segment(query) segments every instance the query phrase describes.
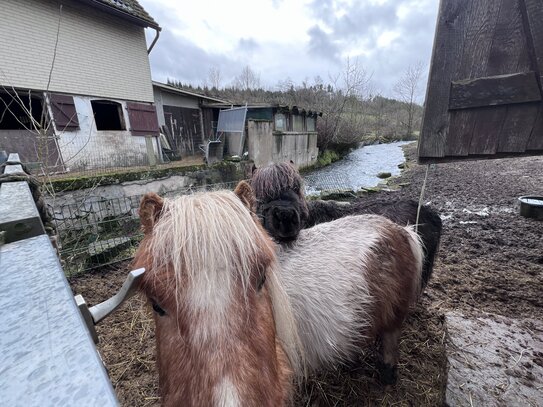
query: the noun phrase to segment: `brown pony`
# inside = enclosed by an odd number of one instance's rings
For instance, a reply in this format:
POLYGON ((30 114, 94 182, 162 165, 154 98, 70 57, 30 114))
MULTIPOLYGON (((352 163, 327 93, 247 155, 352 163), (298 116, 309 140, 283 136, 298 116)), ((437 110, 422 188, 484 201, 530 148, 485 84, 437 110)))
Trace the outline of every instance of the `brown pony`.
POLYGON ((144 237, 135 256, 134 266, 147 269, 140 286, 152 305, 155 319, 160 389, 164 406, 213 406, 282 406, 290 400, 293 376, 354 360, 362 343, 372 342, 378 336, 382 341, 382 363, 386 370, 384 380, 390 379, 398 359, 398 344, 401 326, 410 306, 417 299, 422 259, 422 249, 415 233, 378 216, 355 216, 328 223, 303 231, 295 244, 286 249, 275 246, 250 209, 255 203, 249 184, 241 182, 234 193, 226 191, 202 193, 166 200, 149 193, 141 201, 140 214, 144 237))

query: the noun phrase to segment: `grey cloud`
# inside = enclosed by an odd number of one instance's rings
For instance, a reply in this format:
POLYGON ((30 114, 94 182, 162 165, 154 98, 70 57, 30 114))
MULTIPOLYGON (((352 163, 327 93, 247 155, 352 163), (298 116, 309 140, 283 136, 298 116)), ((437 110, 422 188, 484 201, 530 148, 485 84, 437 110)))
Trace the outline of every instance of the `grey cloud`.
POLYGON ((258 49, 259 48, 259 44, 252 38, 241 38, 238 42, 238 49, 243 52, 252 53, 258 49))
POLYGON ((236 61, 223 54, 213 53, 209 53, 195 45, 189 40, 180 36, 175 36, 170 32, 166 30, 161 36, 156 46, 150 55, 151 65, 153 76, 156 80, 164 81, 168 78, 177 79, 186 82, 197 84, 201 84, 206 77, 208 70, 212 67, 218 67, 223 78, 227 78, 232 77, 238 73, 240 64, 236 61))
POLYGON ((345 14, 340 17, 333 22, 332 28, 337 35, 344 38, 350 38, 357 37, 361 35, 366 35, 374 29, 393 28, 397 23, 397 18, 396 13, 397 5, 390 3, 386 3, 382 5, 367 5, 363 7, 354 7, 347 9, 345 14))
MULTIPOLYGON (((225 54, 219 52, 215 53, 209 52, 199 47, 189 39, 173 33, 170 28, 181 28, 183 23, 175 18, 175 12, 166 8, 157 6, 154 2, 144 3, 145 8, 163 28, 158 41, 150 54, 150 60, 153 79, 165 82, 168 78, 194 84, 202 84, 205 79, 210 68, 215 67, 219 68, 225 83, 239 73, 241 62, 225 54)), ((148 33, 148 43, 155 37, 152 31, 148 33)))
POLYGON ((311 4, 313 15, 327 26, 331 30, 330 41, 335 41, 348 43, 354 40, 358 41, 362 40, 370 46, 375 45, 378 37, 377 33, 385 29, 395 27, 398 21, 396 11, 401 1, 388 2, 381 5, 377 4, 372 4, 367 1, 359 1, 349 4, 338 1, 327 0, 322 4, 317 0, 311 4), (335 16, 336 11, 342 14, 339 18, 335 16))
MULTIPOLYGON (((412 10, 411 0, 391 0, 383 4, 372 4, 366 0, 356 1, 351 4, 329 0, 322 1, 316 0, 310 5, 312 13, 320 24, 324 24, 331 33, 327 34, 322 31, 315 33, 313 26, 308 32, 310 38, 309 51, 313 52, 315 48, 316 38, 325 43, 335 45, 338 55, 346 48, 352 49, 353 44, 363 44, 365 53, 358 56, 358 60, 369 72, 373 72, 373 82, 376 90, 390 96, 392 87, 399 79, 407 67, 421 61, 428 66, 430 58, 436 19, 437 4, 433 5, 429 2, 427 7, 410 14, 408 18, 401 20, 397 17, 397 11, 402 4, 412 10), (386 48, 377 47, 378 36, 386 30, 392 30, 398 32, 399 36, 386 48), (343 16, 335 17, 335 11, 343 11, 343 16), (324 42, 323 35, 327 38, 324 42)), ((421 89, 425 87, 423 78, 421 82, 421 89)))
POLYGON ((319 20, 327 24, 333 23, 334 17, 334 12, 335 8, 334 5, 337 4, 341 7, 341 2, 336 1, 332 0, 313 0, 308 6, 313 16, 314 16, 319 20))
POLYGON ((316 25, 309 29, 308 34, 310 38, 309 43, 309 54, 313 56, 318 57, 336 62, 340 61, 339 60, 340 49, 333 41, 331 37, 318 26, 316 25))
MULTIPOLYGON (((369 4, 366 0, 355 1, 356 5, 350 5, 337 0, 316 0, 307 10, 313 17, 313 23, 307 32, 309 39, 308 45, 297 43, 299 47, 281 46, 271 43, 259 43, 248 31, 245 37, 239 39, 234 53, 214 48, 212 53, 199 47, 187 37, 173 34, 170 30, 181 27, 182 22, 175 19, 175 13, 148 0, 143 5, 163 28, 159 41, 150 55, 153 77, 158 80, 164 80, 169 77, 196 84, 203 83, 210 67, 219 67, 225 85, 247 64, 261 73, 263 85, 272 86, 279 80, 290 76, 295 83, 300 83, 304 78, 318 75, 325 78, 341 69, 343 63, 342 54, 348 49, 352 55, 353 45, 362 42, 365 52, 358 56, 358 61, 369 73, 373 72, 373 82, 377 91, 392 97, 392 87, 408 66, 421 61, 428 66, 432 47, 436 18, 437 2, 428 0, 425 6, 410 14, 408 18, 399 21, 396 15, 398 8, 404 3, 409 10, 415 7, 413 0, 390 0, 382 5, 369 4), (377 43, 378 36, 387 29, 397 31, 400 35, 387 48, 378 48, 377 43), (342 10, 346 13, 339 18, 334 15, 336 10, 342 10), (269 59, 271 51, 273 60, 262 63, 262 55, 269 59)), ((149 37, 150 42, 155 34, 151 30, 149 37)), ((287 6, 286 0, 279 0, 285 2, 280 6, 287 6)))

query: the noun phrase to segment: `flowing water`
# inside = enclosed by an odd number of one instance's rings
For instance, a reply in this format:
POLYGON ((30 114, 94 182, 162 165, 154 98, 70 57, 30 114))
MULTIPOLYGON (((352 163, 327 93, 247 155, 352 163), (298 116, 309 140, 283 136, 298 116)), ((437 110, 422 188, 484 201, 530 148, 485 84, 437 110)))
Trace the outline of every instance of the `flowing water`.
POLYGON ((348 154, 345 158, 328 166, 310 173, 305 176, 306 192, 309 195, 317 194, 321 191, 332 190, 340 190, 349 189, 357 191, 365 187, 373 187, 384 181, 376 176, 383 172, 389 172, 393 176, 400 174, 399 164, 405 162, 402 146, 409 143, 404 141, 385 144, 366 146, 357 149, 348 154))

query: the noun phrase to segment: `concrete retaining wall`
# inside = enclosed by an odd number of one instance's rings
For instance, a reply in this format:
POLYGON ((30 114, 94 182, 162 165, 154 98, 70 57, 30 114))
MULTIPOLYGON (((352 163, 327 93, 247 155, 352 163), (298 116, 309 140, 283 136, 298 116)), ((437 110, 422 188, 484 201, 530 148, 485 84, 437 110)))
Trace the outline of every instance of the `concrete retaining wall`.
POLYGON ((131 181, 121 181, 115 184, 55 193, 55 195, 47 197, 46 202, 55 211, 55 217, 63 217, 61 207, 69 205, 99 201, 118 198, 127 198, 142 195, 149 192, 154 192, 162 196, 169 196, 176 195, 190 188, 197 189, 211 185, 237 182, 250 176, 250 165, 245 162, 234 163, 228 162, 221 162, 209 167, 202 166, 198 169, 188 172, 159 178, 143 179, 131 181))
POLYGON ((273 132, 273 122, 269 121, 260 121, 248 120, 248 142, 249 158, 253 160, 257 167, 263 166, 275 162, 293 161, 297 167, 306 167, 316 163, 318 154, 317 141, 317 132, 273 132))

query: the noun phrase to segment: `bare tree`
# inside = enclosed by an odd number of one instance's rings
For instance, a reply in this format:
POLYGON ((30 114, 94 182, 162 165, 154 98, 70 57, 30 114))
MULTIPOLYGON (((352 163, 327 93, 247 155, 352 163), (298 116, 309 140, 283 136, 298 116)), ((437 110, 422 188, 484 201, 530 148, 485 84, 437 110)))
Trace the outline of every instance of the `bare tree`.
MULTIPOLYGON (((63 7, 61 3, 59 10, 58 21, 51 65, 49 71, 45 92, 41 93, 41 111, 37 112, 33 111, 32 105, 32 98, 37 95, 30 90, 26 91, 26 96, 22 91, 18 91, 14 86, 0 84, 1 89, 9 99, 7 100, 0 99, 3 103, 4 107, 4 111, 2 115, 8 114, 17 121, 19 125, 29 133, 34 135, 36 139, 35 148, 35 154, 38 160, 42 165, 41 170, 43 175, 49 180, 50 173, 49 171, 50 159, 54 156, 49 149, 54 138, 54 131, 48 109, 48 105, 50 101, 50 95, 49 91, 55 66, 58 48, 61 27, 63 7)), ((6 75, 0 69, 0 71, 6 82, 10 82, 6 75)), ((54 168, 60 164, 57 156, 56 162, 51 166, 54 168)))
POLYGON ((364 102, 369 96, 371 89, 371 80, 372 76, 363 66, 359 64, 357 58, 353 61, 347 58, 343 71, 329 78, 330 84, 324 87, 321 83, 315 85, 320 90, 316 105, 317 109, 323 113, 323 117, 319 125, 319 143, 324 149, 331 142, 352 144, 361 141, 366 117, 364 110, 364 102))
MULTIPOLYGON (((34 150, 35 156, 40 166, 41 183, 54 203, 55 193, 51 180, 55 173, 62 170, 70 161, 83 152, 90 139, 90 129, 85 143, 70 157, 60 157, 58 134, 63 133, 66 129, 53 122, 53 112, 51 108, 51 94, 49 90, 54 72, 58 49, 62 20, 63 6, 60 4, 55 43, 45 91, 41 92, 28 90, 24 91, 16 89, 13 85, 10 85, 11 81, 0 68, 0 89, 6 98, 0 98, 3 108, 0 117, 0 123, 8 114, 11 119, 16 121, 22 130, 35 137, 34 150), (33 106, 33 98, 41 101, 38 113, 33 106)), ((74 117, 69 117, 70 121, 74 117)), ((100 184, 98 180, 96 186, 100 184)))
POLYGON ((216 66, 210 68, 208 72, 207 81, 206 81, 209 85, 209 87, 213 89, 213 88, 218 90, 221 86, 221 79, 222 81, 221 75, 220 68, 216 66))
POLYGON ((256 72, 247 64, 242 70, 240 74, 234 79, 234 87, 241 90, 247 90, 256 89, 260 88, 260 74, 256 72))
POLYGON ((394 86, 393 91, 400 100, 406 104, 406 117, 404 122, 405 130, 406 128, 405 134, 408 138, 413 136, 416 101, 419 95, 419 86, 424 68, 423 64, 420 61, 414 65, 409 66, 406 70, 404 74, 394 86))

